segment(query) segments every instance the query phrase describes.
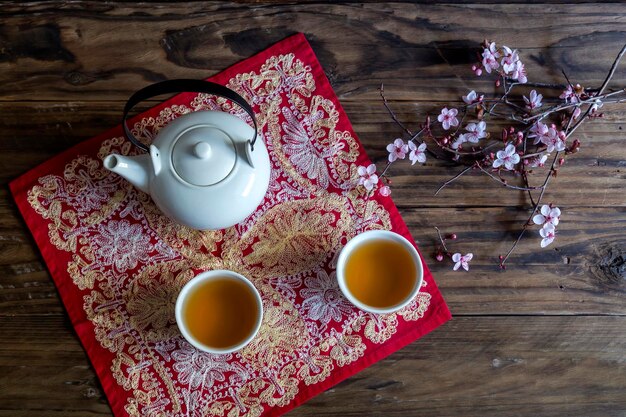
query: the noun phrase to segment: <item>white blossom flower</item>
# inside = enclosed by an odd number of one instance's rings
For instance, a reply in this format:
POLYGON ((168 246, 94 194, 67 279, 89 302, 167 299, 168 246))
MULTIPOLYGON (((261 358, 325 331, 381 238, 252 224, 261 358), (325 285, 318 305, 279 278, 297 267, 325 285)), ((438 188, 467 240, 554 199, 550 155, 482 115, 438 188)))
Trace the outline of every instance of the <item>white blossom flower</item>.
POLYGON ((411 141, 409 144, 410 151, 409 155, 409 159, 411 160, 413 166, 416 162, 425 163, 426 159, 425 151, 427 147, 426 143, 423 143, 418 146, 413 142, 411 141))
POLYGON ((549 205, 543 205, 540 211, 540 214, 535 215, 532 219, 534 223, 538 225, 542 225, 551 224, 556 227, 559 223, 559 218, 561 214, 561 210, 557 207, 552 207, 549 205))
POLYGON ((599 99, 596 99, 595 101, 594 99, 594 103, 591 107, 591 108, 590 112, 593 113, 603 106, 603 102, 599 99))
POLYGON ((526 109, 531 110, 538 108, 542 106, 542 101, 543 97, 540 93, 539 95, 536 90, 531 90, 528 99, 526 96, 522 96, 526 104, 526 109))
POLYGON ((478 143, 479 140, 486 137, 487 133, 486 132, 486 124, 483 120, 478 123, 469 123, 465 128, 468 133, 465 133, 459 136, 459 139, 463 141, 460 143, 467 142, 478 143))
POLYGON ((555 238, 556 234, 556 231, 554 225, 547 223, 542 228, 539 233, 540 233, 541 237, 543 238, 540 245, 543 248, 547 246, 552 243, 555 238))
POLYGON ((551 127, 546 135, 541 138, 541 142, 545 144, 547 148, 547 152, 553 152, 554 150, 558 151, 562 151, 566 149, 565 134, 563 131, 558 131, 553 127, 551 127))
POLYGON ((493 163, 493 168, 498 168, 504 165, 505 169, 509 170, 513 170, 515 165, 520 162, 520 156, 517 154, 515 146, 513 144, 509 144, 505 149, 497 152, 496 154, 496 158, 493 163))
POLYGON ((559 97, 559 98, 564 99, 566 103, 570 102, 573 103, 577 103, 579 100, 574 90, 573 90, 571 85, 568 85, 566 89, 562 93, 559 97))
POLYGON ((452 149, 458 149, 462 144, 466 142, 466 140, 463 134, 461 134, 451 145, 452 149))
POLYGON ((529 167, 543 167, 545 163, 549 156, 550 155, 545 153, 541 155, 539 155, 531 159, 529 163, 529 167))
POLYGON ((408 151, 408 147, 402 139, 398 138, 392 143, 387 145, 386 149, 389 153, 388 158, 389 162, 393 162, 398 159, 404 159, 408 151))
POLYGON ((379 179, 377 175, 375 174, 376 170, 375 164, 372 164, 367 167, 363 166, 358 167, 357 171, 360 177, 358 184, 364 186, 367 191, 371 191, 376 184, 378 183, 379 179))
POLYGON ((547 135, 549 131, 549 127, 545 124, 538 121, 531 127, 528 137, 531 138, 535 138, 533 144, 537 144, 542 142, 543 138, 547 135))
POLYGON ((515 64, 515 67, 510 77, 516 80, 520 83, 525 83, 528 81, 525 66, 519 59, 515 64))
POLYGON ((476 102, 481 102, 485 96, 483 95, 478 96, 476 92, 472 89, 466 96, 462 96, 463 101, 467 104, 472 104, 476 102))
POLYGON ((458 126, 459 122, 456 116, 458 114, 458 110, 454 108, 449 109, 445 107, 441 110, 441 114, 438 117, 438 121, 442 123, 444 129, 447 130, 452 126, 458 126))
POLYGON ((517 50, 511 50, 508 46, 503 46, 503 58, 501 62, 502 67, 504 72, 508 75, 512 73, 515 69, 516 64, 519 60, 519 56, 517 50))
POLYGON ((489 47, 484 49, 482 54, 483 60, 482 58, 482 63, 487 73, 491 73, 492 69, 496 69, 500 66, 497 60, 500 56, 499 52, 498 52, 494 41, 489 46, 489 47))
POLYGON ((469 253, 465 255, 461 255, 460 253, 456 253, 452 255, 452 259, 455 263, 455 264, 453 268, 454 271, 458 270, 461 267, 468 272, 469 269, 469 263, 472 259, 474 254, 470 253, 469 253))

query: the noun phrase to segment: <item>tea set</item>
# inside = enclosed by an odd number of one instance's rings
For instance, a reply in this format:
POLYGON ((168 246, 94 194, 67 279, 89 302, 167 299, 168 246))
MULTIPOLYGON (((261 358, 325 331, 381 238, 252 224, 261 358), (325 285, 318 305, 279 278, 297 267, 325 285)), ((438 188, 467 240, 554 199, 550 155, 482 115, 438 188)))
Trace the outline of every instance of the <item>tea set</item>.
MULTIPOLYGON (((163 213, 177 223, 199 230, 213 230, 227 228, 240 222, 253 212, 263 200, 269 185, 271 167, 268 152, 263 140, 258 140, 257 122, 252 108, 246 100, 234 91, 221 85, 207 81, 180 79, 160 82, 141 89, 129 98, 123 112, 122 125, 126 138, 145 152, 136 156, 109 155, 102 161, 105 168, 123 177, 140 190, 148 194, 163 213), (192 112, 176 118, 161 130, 150 145, 144 144, 135 137, 127 125, 127 119, 131 110, 140 102, 156 96, 179 92, 202 92, 229 99, 243 109, 250 117, 254 128, 238 117, 222 111, 205 110, 192 112)), ((183 337, 198 349, 217 354, 237 351, 253 340, 260 328, 263 309, 260 295, 252 283, 245 277, 232 271, 217 270, 203 272, 192 279, 183 287, 177 299, 175 309, 176 321, 183 337), (230 279, 245 282, 256 303, 257 323, 245 338, 232 346, 218 348, 201 342, 190 330, 185 315, 185 305, 191 294, 204 283, 218 279, 230 279)), ((338 259, 337 274, 339 287, 348 300, 358 308, 376 314, 392 313, 408 305, 419 291, 423 277, 422 263, 414 246, 401 235, 389 231, 377 230, 362 233, 351 240, 342 250, 338 259), (416 267, 412 289, 401 302, 382 308, 369 306, 359 301, 352 293, 346 284, 344 265, 354 249, 360 245, 380 239, 397 242, 409 253, 416 267)))

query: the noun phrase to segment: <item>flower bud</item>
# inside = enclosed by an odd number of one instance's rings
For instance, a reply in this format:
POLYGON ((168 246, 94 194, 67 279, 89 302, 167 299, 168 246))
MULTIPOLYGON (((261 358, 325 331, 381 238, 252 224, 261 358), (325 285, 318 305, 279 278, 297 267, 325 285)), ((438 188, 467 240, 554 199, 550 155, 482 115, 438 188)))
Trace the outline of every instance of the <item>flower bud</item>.
POLYGON ((455 240, 457 239, 457 235, 453 233, 454 234, 450 234, 446 236, 446 239, 455 240))
POLYGON ((580 107, 577 107, 574 111, 572 115, 573 118, 576 119, 580 116, 581 112, 581 111, 580 107))
POLYGON ((559 158, 559 162, 558 160, 559 166, 561 166, 565 163, 565 159, 563 158, 559 158))
POLYGON ((471 68, 474 73, 478 68, 474 63, 471 68))
POLYGON ((515 133, 515 128, 512 126, 510 126, 509 129, 509 134, 512 135, 515 133))
POLYGON ((478 68, 475 72, 475 73, 477 76, 481 76, 482 74, 482 69, 478 68))
POLYGON ((501 83, 500 79, 498 78, 495 83, 496 88, 497 87, 500 87, 501 83))
POLYGON ((436 255, 436 260, 439 262, 443 261, 444 257, 442 253, 440 252, 439 251, 436 255))

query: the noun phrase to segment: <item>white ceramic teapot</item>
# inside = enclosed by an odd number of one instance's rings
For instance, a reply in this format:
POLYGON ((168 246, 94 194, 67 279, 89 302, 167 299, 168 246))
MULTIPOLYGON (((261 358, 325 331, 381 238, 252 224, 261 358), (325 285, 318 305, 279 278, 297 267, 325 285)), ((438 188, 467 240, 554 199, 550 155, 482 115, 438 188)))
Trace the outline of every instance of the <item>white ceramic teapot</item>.
POLYGON ((126 137, 136 145, 149 153, 132 157, 113 154, 104 159, 104 167, 122 176, 142 191, 148 193, 159 208, 169 217, 179 223, 198 230, 221 229, 237 224, 253 212, 263 199, 268 187, 270 174, 270 163, 264 140, 257 140, 257 124, 252 108, 243 98, 233 91, 221 85, 199 80, 170 80, 151 85, 135 93, 127 102, 124 111, 123 126, 126 137), (243 108, 252 118, 254 129, 237 117, 221 111, 197 111, 176 118, 160 131, 149 147, 138 141, 129 130, 126 121, 129 112, 136 104, 150 97, 181 91, 203 92, 228 98, 243 108))

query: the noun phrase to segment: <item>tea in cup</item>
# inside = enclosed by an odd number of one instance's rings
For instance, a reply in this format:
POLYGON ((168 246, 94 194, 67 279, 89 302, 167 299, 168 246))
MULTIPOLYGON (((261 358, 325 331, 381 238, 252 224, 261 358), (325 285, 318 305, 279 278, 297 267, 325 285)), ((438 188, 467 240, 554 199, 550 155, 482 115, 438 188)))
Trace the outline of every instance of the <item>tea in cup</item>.
POLYGON ((359 234, 348 242, 339 255, 337 267, 337 277, 339 286, 343 294, 352 304, 361 309, 369 312, 383 314, 397 311, 409 304, 419 291, 423 278, 423 266, 418 253, 412 243, 402 236, 394 232, 382 230, 373 230, 359 234))
POLYGON ((263 312, 261 297, 252 283, 243 276, 232 271, 222 270, 215 270, 201 273, 188 282, 181 291, 177 299, 175 310, 176 322, 183 336, 190 344, 203 351, 211 353, 229 353, 239 350, 249 343, 257 333, 261 325, 263 312))

